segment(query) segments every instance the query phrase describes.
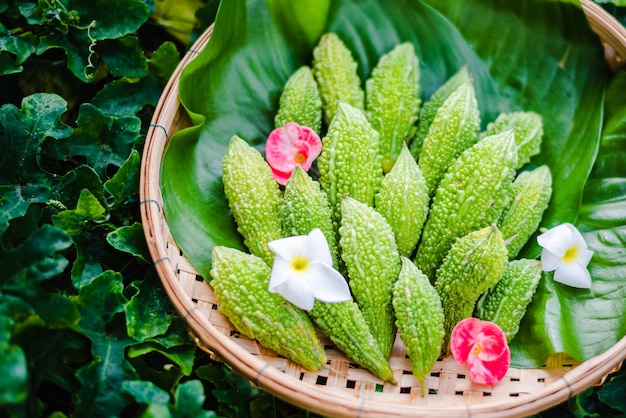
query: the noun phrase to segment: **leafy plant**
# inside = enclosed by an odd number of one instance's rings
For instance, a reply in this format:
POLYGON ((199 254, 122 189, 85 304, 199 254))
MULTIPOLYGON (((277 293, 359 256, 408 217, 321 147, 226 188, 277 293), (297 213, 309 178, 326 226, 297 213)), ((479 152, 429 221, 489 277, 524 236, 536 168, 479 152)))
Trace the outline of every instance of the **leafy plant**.
MULTIPOLYGON (((5 0, 0 2, 0 87, 4 99, 0 109, 0 265, 3 269, 0 285, 0 416, 306 416, 310 415, 255 388, 226 366, 210 359, 189 337, 183 320, 174 311, 151 264, 138 214, 139 167, 145 135, 153 110, 182 53, 214 19, 220 1, 174 0, 5 0)), ((611 231, 603 245, 617 245, 622 218, 621 180, 614 169, 621 166, 624 131, 623 99, 624 77, 619 75, 607 93, 606 127, 597 160, 587 183, 580 213, 581 224, 589 231, 611 231)), ((281 28, 298 44, 310 46, 324 27, 324 15, 338 12, 323 2, 307 11, 295 4, 270 1, 270 10, 252 1, 261 23, 272 13, 280 18, 281 28), (289 23, 294 12, 299 22, 311 21, 303 35, 289 23)), ((272 56, 278 66, 271 70, 270 93, 260 88, 259 78, 247 73, 254 90, 262 94, 258 103, 266 103, 265 112, 240 131, 258 142, 269 122, 280 82, 296 64, 308 59, 305 54, 272 56)), ((592 389, 557 408, 585 416, 609 411, 616 414, 625 410, 619 395, 625 386, 622 371, 600 388, 592 389)), ((224 51, 238 71, 254 68, 258 56, 243 54, 238 62, 230 51, 241 42, 240 34, 228 32, 226 17, 221 30, 215 32, 212 60, 224 51)), ((458 58, 448 57, 428 76, 432 87, 456 65, 458 58)), ((230 138, 233 115, 219 113, 222 136, 230 138)), ((384 45, 361 45, 371 62, 384 45)), ((246 97, 226 94, 226 105, 246 97)), ((260 24, 257 34, 279 33, 260 24)), ((463 53, 481 65, 467 48, 463 53)), ((213 205, 222 205, 218 192, 218 199, 209 201, 213 205)))

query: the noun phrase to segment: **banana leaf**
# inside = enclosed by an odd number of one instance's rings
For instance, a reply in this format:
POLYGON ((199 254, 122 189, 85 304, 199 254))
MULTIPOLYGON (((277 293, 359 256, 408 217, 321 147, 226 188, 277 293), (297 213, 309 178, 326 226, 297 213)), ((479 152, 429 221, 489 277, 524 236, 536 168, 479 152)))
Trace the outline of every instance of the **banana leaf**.
MULTIPOLYGON (((611 292, 625 276, 624 262, 615 257, 620 250, 613 241, 623 239, 623 221, 600 215, 616 200, 624 200, 626 188, 603 186, 606 197, 583 205, 583 196, 595 199, 585 188, 598 154, 604 120, 604 97, 610 73, 603 59, 603 46, 591 30, 579 2, 562 0, 464 0, 298 0, 231 0, 221 2, 211 40, 181 74, 179 95, 194 125, 172 136, 163 159, 161 183, 165 213, 173 237, 200 274, 209 278, 212 246, 221 245, 245 249, 225 199, 221 178, 221 161, 230 138, 236 134, 260 150, 272 127, 283 85, 296 68, 312 63, 312 49, 324 32, 336 32, 354 54, 362 82, 369 76, 379 57, 400 42, 413 42, 419 58, 424 101, 463 65, 467 65, 474 80, 483 127, 503 111, 532 110, 543 115, 545 134, 541 152, 530 165, 549 164, 555 185, 552 199, 541 226, 550 227, 565 222, 577 222, 583 210, 582 225, 596 255, 589 265, 595 280, 590 291, 573 291, 552 281, 546 274, 524 320, 523 329, 512 343, 514 366, 537 367, 553 352, 564 351, 581 361, 601 352, 624 335, 625 300, 623 292, 611 292), (602 238, 608 229, 613 240, 607 244, 602 238), (585 332, 592 329, 599 330, 592 335, 585 332)), ((619 176, 620 164, 594 171, 593 181, 619 176)), ((540 249, 532 239, 522 255, 537 258, 540 249)), ((624 142, 612 145, 615 152, 624 150, 624 142)))

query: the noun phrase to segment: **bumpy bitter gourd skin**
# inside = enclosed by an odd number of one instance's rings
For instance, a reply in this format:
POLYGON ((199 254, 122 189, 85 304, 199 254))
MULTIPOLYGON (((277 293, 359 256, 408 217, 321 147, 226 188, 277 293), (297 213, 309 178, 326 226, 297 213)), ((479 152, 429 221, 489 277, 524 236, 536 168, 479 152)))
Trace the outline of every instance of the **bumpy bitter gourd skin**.
POLYGON ((272 265, 274 258, 274 253, 268 248, 267 243, 282 237, 282 226, 280 212, 280 204, 282 196, 278 183, 274 180, 270 167, 257 150, 253 148, 242 139, 236 135, 231 138, 225 155, 222 161, 224 190, 237 225, 237 229, 244 239, 244 243, 252 254, 262 258, 268 265, 272 265))
POLYGON ((379 132, 383 172, 388 173, 393 166, 401 151, 404 142, 408 143, 414 135, 417 129, 415 124, 417 120, 421 103, 420 95, 421 91, 419 81, 420 75, 419 64, 414 45, 408 42, 397 45, 389 52, 380 58, 370 77, 365 84, 366 101, 365 106, 367 116, 373 128, 379 132))
POLYGON ((415 265, 411 260, 401 256, 402 262, 402 268, 394 287, 393 302, 396 318, 396 324, 410 360, 413 374, 420 383, 422 388, 422 396, 424 396, 424 380, 436 362, 439 356, 444 337, 444 315, 440 297, 436 290, 425 275, 415 265))
POLYGON ((321 131, 322 117, 322 103, 317 84, 313 76, 312 70, 306 66, 302 66, 292 74, 286 83, 280 98, 278 111, 275 117, 275 125, 277 128, 285 125, 290 122, 295 122, 302 126, 306 126, 312 129, 319 135, 321 131))
POLYGON ((520 323, 532 299, 542 275, 541 262, 530 258, 510 261, 506 268, 502 278, 497 284, 482 295, 478 301, 476 308, 476 316, 480 319, 496 323, 505 333, 508 343, 512 340, 519 330, 520 323))
POLYGON ((463 66, 433 93, 429 99, 423 104, 419 117, 419 122, 415 136, 409 145, 409 149, 414 158, 418 158, 422 148, 424 140, 428 133, 438 110, 447 98, 462 84, 470 80, 470 78, 467 66, 463 66))
POLYGON ((346 195, 342 201, 342 217, 340 230, 340 241, 341 255, 347 269, 350 287, 372 333, 376 339, 385 357, 389 356, 395 339, 396 331, 392 300, 393 285, 397 279, 400 269, 400 260, 395 241, 393 231, 383 216, 370 207, 346 195))
POLYGON ((329 337, 334 344, 350 358, 382 380, 391 382, 395 384, 396 382, 389 364, 382 353, 363 316, 358 306, 353 300, 335 303, 326 303, 316 300, 313 309, 308 312, 310 316, 323 333, 329 337))
POLYGON ((476 302, 482 294, 497 283, 502 277, 508 262, 506 246, 501 233, 495 224, 494 225, 472 232, 456 240, 437 271, 434 285, 441 299, 444 315, 444 323, 445 335, 443 349, 446 353, 449 348, 449 339, 454 326, 461 320, 472 316, 476 302))
POLYGON ((547 208, 552 194, 552 177, 548 166, 543 165, 532 170, 520 173, 513 182, 511 192, 512 202, 504 211, 500 220, 499 225, 503 235, 508 244, 509 259, 514 259, 532 235, 538 228, 544 212, 547 208))
POLYGON ((479 111, 472 80, 468 80, 457 88, 445 101, 438 110, 427 135, 424 140, 422 149, 419 156, 419 164, 427 184, 430 196, 434 194, 439 183, 456 158, 465 150, 477 142, 480 125, 479 111))
POLYGON ((312 178, 298 165, 285 186, 284 195, 280 207, 285 235, 289 236, 308 235, 315 227, 320 229, 328 242, 335 268, 339 267, 338 260, 338 250, 336 233, 332 222, 330 205, 325 193, 321 189, 319 183, 312 178))
POLYGON ((401 152, 391 171, 385 175, 381 183, 380 189, 375 198, 375 209, 384 216, 393 230, 399 254, 406 257, 410 256, 413 252, 421 235, 422 230, 428 214, 429 201, 430 201, 426 184, 420 169, 418 165, 411 155, 405 143, 401 152))
POLYGON ((252 339, 256 339, 264 346, 312 371, 317 371, 326 365, 326 355, 310 319, 306 313, 287 301, 281 296, 268 290, 271 268, 261 259, 253 255, 231 248, 220 246, 214 246, 212 253, 211 285, 219 305, 219 309, 239 331, 252 339))
POLYGON ((435 272, 456 238, 464 236, 470 232, 497 222, 510 199, 510 192, 514 167, 517 162, 516 147, 512 129, 483 139, 462 153, 442 180, 433 200, 417 251, 415 261, 419 268, 433 281, 435 272))
POLYGON ((330 124, 336 113, 338 101, 345 102, 358 109, 364 110, 364 92, 361 86, 361 81, 357 72, 358 65, 354 59, 351 52, 336 33, 325 33, 313 51, 313 74, 318 85, 323 107, 323 117, 326 124, 330 124))
POLYGON ((495 121, 488 124, 483 136, 489 136, 508 129, 515 128, 515 136, 518 152, 518 162, 516 169, 521 168, 530 161, 531 157, 540 153, 540 149, 543 137, 543 120, 541 115, 531 111, 519 111, 517 112, 503 113, 498 116, 495 121))
POLYGON ((338 229, 341 216, 341 199, 347 194, 365 204, 373 206, 376 193, 383 175, 379 150, 379 134, 371 126, 363 112, 346 103, 339 102, 337 114, 322 141, 323 148, 317 162, 320 175, 319 181, 330 202, 335 228, 338 229))

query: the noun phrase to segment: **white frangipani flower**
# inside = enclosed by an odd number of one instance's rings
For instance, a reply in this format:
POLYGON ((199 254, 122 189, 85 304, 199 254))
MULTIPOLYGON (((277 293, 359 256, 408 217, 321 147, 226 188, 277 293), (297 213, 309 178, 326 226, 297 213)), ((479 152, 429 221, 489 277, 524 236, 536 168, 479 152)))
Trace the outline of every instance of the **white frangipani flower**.
POLYGON ((543 248, 541 256, 541 262, 543 271, 549 272, 554 270, 554 280, 561 283, 574 287, 581 288, 591 288, 591 277, 587 267, 593 255, 593 251, 589 250, 587 244, 579 231, 571 223, 564 223, 549 230, 537 237, 538 244, 543 248))
POLYGON ((332 258, 328 242, 320 229, 315 228, 308 235, 296 236, 275 240, 268 243, 269 248, 275 255, 268 291, 280 294, 287 300, 302 309, 308 311, 312 309, 316 299, 325 302, 331 303, 347 301, 352 299, 348 284, 343 276, 332 267, 332 258))

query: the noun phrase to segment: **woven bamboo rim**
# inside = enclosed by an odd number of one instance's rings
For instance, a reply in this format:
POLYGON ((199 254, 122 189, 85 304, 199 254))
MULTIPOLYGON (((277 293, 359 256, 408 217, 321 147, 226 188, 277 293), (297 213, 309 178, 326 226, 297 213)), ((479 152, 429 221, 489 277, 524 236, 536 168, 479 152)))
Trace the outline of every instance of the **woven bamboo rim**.
MULTIPOLYGON (((626 336, 601 355, 580 363, 565 355, 555 354, 539 369, 510 369, 504 379, 495 386, 478 385, 466 378, 466 368, 459 366, 449 357, 437 362, 425 380, 426 396, 422 397, 419 384, 413 376, 402 342, 398 337, 389 361, 398 385, 384 383, 368 372, 351 363, 345 355, 332 347, 332 343, 324 336, 319 335, 329 360, 327 367, 318 373, 312 373, 264 348, 255 341, 239 334, 218 310, 213 291, 184 256, 172 237, 164 215, 160 186, 160 167, 167 140, 177 131, 191 124, 178 98, 178 80, 183 69, 207 43, 212 33, 212 26, 199 38, 180 63, 165 88, 154 114, 147 135, 141 169, 140 193, 143 228, 155 267, 167 294, 179 314, 184 317, 195 342, 215 359, 227 363, 257 386, 294 405, 322 415, 344 417, 409 416, 447 417, 451 416, 516 417, 529 416, 563 402, 591 386, 603 383, 608 374, 618 370, 626 356, 626 336)), ((626 56, 626 30, 600 7, 588 0, 581 1, 592 28, 606 46, 607 59, 613 68, 620 66, 626 56)))

